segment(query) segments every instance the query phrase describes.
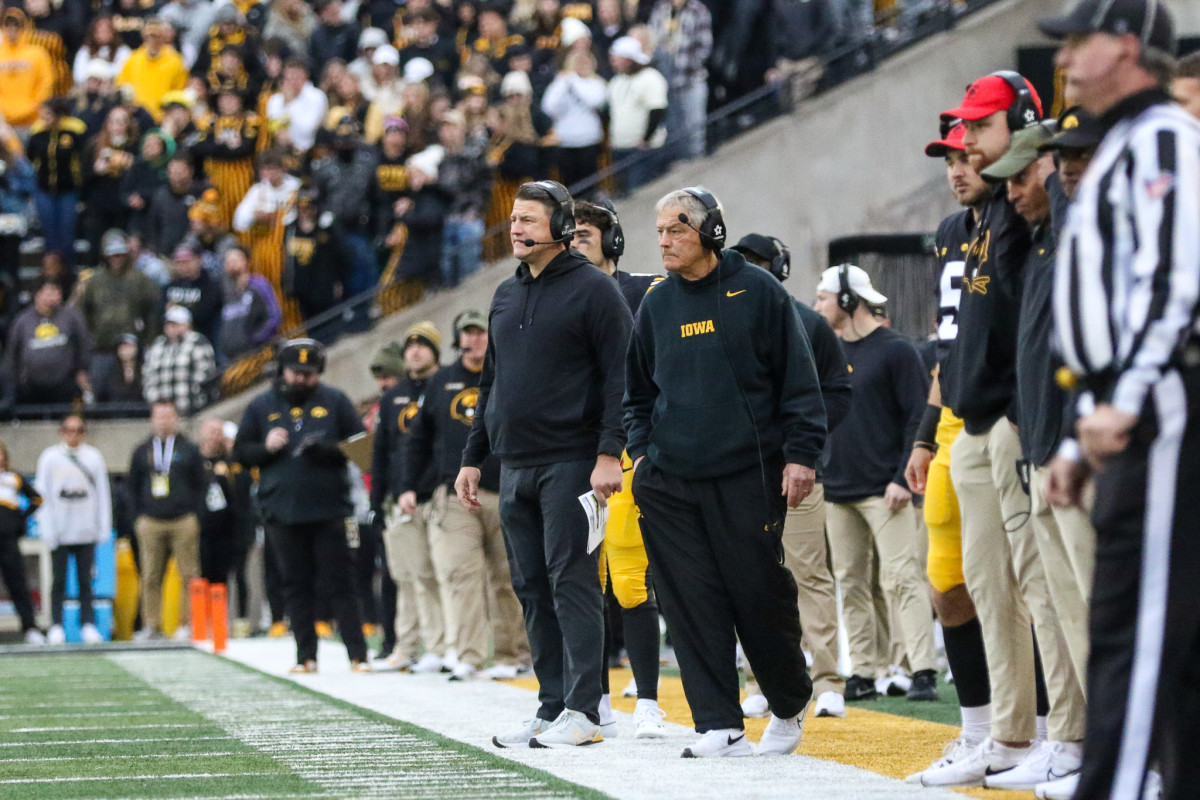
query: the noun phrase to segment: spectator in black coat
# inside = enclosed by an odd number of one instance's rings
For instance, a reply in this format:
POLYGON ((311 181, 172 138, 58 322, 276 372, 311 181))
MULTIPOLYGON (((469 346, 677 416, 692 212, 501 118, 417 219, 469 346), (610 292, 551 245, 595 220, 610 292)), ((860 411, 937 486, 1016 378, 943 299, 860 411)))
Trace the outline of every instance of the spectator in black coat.
POLYGON ((440 270, 445 222, 450 206, 450 195, 437 183, 439 167, 436 150, 427 150, 409 159, 408 172, 411 194, 398 202, 397 207, 402 213, 397 214, 398 221, 407 227, 407 241, 400 261, 398 275, 404 278, 413 278, 436 284, 440 282, 440 270))
POLYGON ((154 251, 161 255, 172 253, 188 233, 190 225, 188 211, 208 186, 195 178, 190 154, 178 150, 167 164, 167 183, 156 191, 151 200, 146 229, 143 233, 146 241, 154 251))
MULTIPOLYGON (((310 319, 333 307, 343 298, 345 287, 353 268, 353 262, 339 224, 330 212, 322 210, 315 190, 305 189, 298 194, 296 219, 286 227, 284 243, 285 260, 283 282, 284 294, 296 300, 305 320, 310 319)), ((310 330, 308 334, 320 340, 319 331, 310 330)))
POLYGON ((357 44, 361 32, 357 23, 345 23, 342 18, 343 0, 318 0, 313 4, 320 23, 309 40, 309 54, 310 62, 317 69, 335 59, 340 59, 346 63, 353 61, 357 55, 357 44))
POLYGON ((163 291, 163 308, 179 304, 191 312, 194 329, 211 342, 217 342, 223 302, 223 291, 218 281, 202 268, 195 246, 185 241, 175 248, 171 270, 172 278, 163 291))
POLYGON ((143 237, 147 230, 151 202, 158 189, 166 185, 166 166, 176 150, 174 139, 159 129, 152 129, 142 138, 139 155, 122 179, 120 187, 121 200, 130 211, 130 230, 143 237))

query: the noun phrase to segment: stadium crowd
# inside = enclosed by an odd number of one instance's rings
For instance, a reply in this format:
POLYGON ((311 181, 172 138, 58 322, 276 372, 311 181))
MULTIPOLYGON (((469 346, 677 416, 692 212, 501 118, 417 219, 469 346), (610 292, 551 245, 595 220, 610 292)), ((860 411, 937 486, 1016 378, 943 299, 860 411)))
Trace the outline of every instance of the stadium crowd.
MULTIPOLYGON (((854 264, 823 270, 812 309, 785 293, 791 256, 781 239, 751 231, 729 246, 720 201, 700 186, 667 193, 654 208, 665 279, 621 272, 624 237, 613 205, 574 198, 555 180, 522 182, 511 205, 510 239, 519 267, 497 290, 490 311, 463 309, 452 325, 456 360, 443 364, 444 333, 422 321, 380 350, 370 367, 381 397, 358 414, 339 390, 322 382, 325 348, 316 338, 293 339, 278 352, 279 375, 239 421, 205 420, 195 446, 178 431, 179 415, 201 404, 186 374, 213 368, 198 302, 168 304, 162 333, 145 357, 152 435, 135 450, 126 496, 143 572, 142 637, 161 636, 161 581, 170 554, 184 577, 264 582, 274 634, 294 629, 298 673, 316 672, 318 621, 336 618, 356 672, 372 672, 363 633, 382 633, 375 668, 448 673, 449 680, 507 679, 532 668, 540 683, 537 714, 492 739, 497 747, 581 747, 616 734, 605 665, 623 646, 632 665, 636 737, 661 738, 663 713, 657 704, 660 613, 668 628, 699 737, 683 757, 789 754, 799 747, 806 713, 844 718, 847 704, 895 693, 917 703, 938 699, 935 618, 961 706, 962 732, 912 784, 1034 790, 1042 798, 1193 797, 1196 628, 1194 455, 1200 204, 1200 54, 1178 60, 1170 9, 1155 0, 1079 0, 1065 16, 1038 20, 1041 31, 1059 41, 1067 108, 1052 120, 1031 82, 1011 70, 978 77, 941 119, 924 155, 942 161, 958 211, 937 232, 939 320, 930 341, 910 342, 887 326, 888 300, 854 264), (340 445, 365 429, 373 434, 368 488, 340 445), (770 717, 757 749, 746 740, 742 717, 770 717), (849 638, 850 675, 837 669, 838 624, 849 638), (608 521, 592 524, 578 505, 591 492, 608 521), (249 550, 267 549, 263 574, 245 576, 249 550), (745 650, 746 698, 739 697, 737 646, 745 650)), ((83 570, 114 513, 82 417, 64 419, 61 443, 43 453, 32 487, 3 463, 4 577, 16 597, 24 580, 10 567, 20 494, 53 534, 56 581, 70 554, 83 570)), ((62 313, 63 380, 89 391, 98 373, 125 384, 138 339, 113 326, 114 356, 102 370, 89 366, 85 298, 104 272, 84 283, 79 310, 64 309, 57 281, 42 281, 31 308, 43 318, 62 313)), ((252 193, 306 192, 268 150, 252 193)), ((239 617, 255 618, 250 587, 239 587, 239 617)), ((30 643, 42 640, 25 603, 17 602, 30 643)), ((102 232, 100 250, 128 248, 128 238, 102 232)), ((253 253, 234 247, 246 278, 253 253)))
MULTIPOLYGON (((346 300, 378 285, 408 281, 451 288, 479 268, 488 213, 508 203, 520 182, 552 177, 573 186, 615 160, 623 165, 609 191, 628 192, 662 172, 671 162, 704 154, 707 109, 800 71, 815 85, 824 54, 870 35, 875 15, 870 2, 767 3, 744 15, 729 4, 685 0, 333 2, 210 0, 90 3, 15 0, 5 3, 0 28, 0 319, 6 354, 0 403, 133 402, 166 398, 187 414, 215 397, 221 369, 346 300), (176 377, 132 376, 114 366, 147 360, 167 326, 164 312, 176 304, 192 313, 188 342, 168 336, 167 354, 146 369, 168 370, 176 377), (58 283, 61 301, 47 289, 36 316, 61 330, 52 347, 32 334, 51 328, 15 319, 50 281, 58 283), (41 259, 38 286, 20 280, 21 259, 41 259), (119 358, 120 345, 132 336, 137 351, 119 358)), ((348 322, 328 319, 308 333, 329 342, 348 322)), ((884 16, 897 4, 880 3, 884 16)))

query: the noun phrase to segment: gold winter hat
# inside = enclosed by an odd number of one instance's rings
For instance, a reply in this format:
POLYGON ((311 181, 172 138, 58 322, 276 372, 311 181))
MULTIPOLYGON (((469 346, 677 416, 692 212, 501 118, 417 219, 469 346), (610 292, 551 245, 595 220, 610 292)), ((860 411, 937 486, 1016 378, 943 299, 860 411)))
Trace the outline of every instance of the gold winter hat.
POLYGON ((412 325, 406 332, 404 339, 405 347, 415 340, 430 347, 434 352, 435 358, 440 359, 440 354, 442 343, 442 335, 432 321, 424 320, 412 325))

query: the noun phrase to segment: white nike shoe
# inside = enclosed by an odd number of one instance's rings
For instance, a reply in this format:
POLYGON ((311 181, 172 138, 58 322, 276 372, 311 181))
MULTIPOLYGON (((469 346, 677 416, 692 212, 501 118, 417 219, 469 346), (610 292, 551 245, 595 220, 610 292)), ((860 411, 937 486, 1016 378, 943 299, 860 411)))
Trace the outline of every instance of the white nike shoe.
POLYGON ((942 766, 936 765, 919 774, 919 780, 913 782, 928 786, 954 786, 975 787, 982 786, 987 778, 1016 767, 1033 749, 1032 745, 1022 748, 1012 748, 1001 745, 988 738, 962 757, 942 766))
POLYGON ((747 695, 746 699, 742 701, 741 707, 744 717, 751 718, 764 718, 768 716, 770 712, 770 708, 769 703, 763 694, 759 693, 753 693, 747 695))
POLYGON ((180 625, 175 631, 172 638, 176 641, 191 641, 192 638, 190 625, 180 625))
POLYGON ((536 717, 525 721, 518 727, 499 735, 493 737, 492 741, 495 746, 501 748, 524 748, 529 746, 529 741, 534 737, 550 728, 553 722, 536 717))
POLYGON ((104 637, 93 623, 85 623, 81 629, 81 635, 82 641, 86 644, 94 644, 104 642, 104 637))
POLYGON ((906 783, 922 785, 924 776, 927 772, 935 772, 967 757, 979 746, 980 742, 972 742, 961 736, 946 745, 943 750, 943 755, 924 770, 910 775, 905 778, 906 783))
POLYGON ((761 756, 778 755, 789 755, 795 752, 800 745, 802 737, 805 718, 805 710, 791 718, 785 719, 772 715, 761 738, 755 754, 761 756))
POLYGON ((890 665, 886 675, 875 680, 876 689, 879 695, 897 697, 905 695, 911 687, 912 679, 898 666, 890 665))
POLYGON ((831 717, 846 718, 846 707, 844 697, 840 692, 829 690, 820 694, 817 698, 814 706, 816 717, 831 717))
POLYGON ((1077 772, 1066 777, 1040 784, 1035 787, 1034 792, 1036 797, 1042 800, 1073 800, 1080 781, 1080 776, 1077 772))
POLYGON ((479 676, 480 672, 476 667, 464 662, 459 662, 452 670, 448 680, 455 682, 463 682, 473 680, 479 676))
POLYGON ((48 643, 47 636, 40 630, 36 628, 31 628, 24 632, 24 642, 29 645, 44 645, 48 643))
POLYGON ((637 701, 634 712, 635 734, 635 739, 658 739, 665 738, 668 733, 663 721, 667 713, 659 707, 656 700, 643 699, 637 701))
POLYGON ((985 777, 984 786, 987 788, 1009 790, 1031 790, 1044 783, 1073 775, 1079 771, 1081 765, 1082 745, 1074 742, 1046 742, 1032 747, 1029 753, 1016 767, 985 777))
POLYGON ((631 678, 629 682, 622 691, 621 696, 627 698, 636 698, 638 695, 636 680, 635 678, 631 678))
POLYGON ((441 660, 441 672, 452 672, 459 665, 459 659, 455 650, 449 650, 441 660))
POLYGON ((416 663, 409 668, 409 672, 417 674, 439 673, 442 669, 443 663, 442 657, 432 652, 426 652, 418 659, 416 663))
POLYGON ((581 712, 566 709, 550 727, 529 740, 529 748, 562 748, 584 746, 602 742, 603 738, 599 725, 591 722, 586 715, 581 712))
POLYGON ((66 643, 65 632, 62 626, 57 624, 51 626, 47 631, 43 642, 47 644, 57 645, 66 643))
POLYGON ((487 670, 486 675, 493 680, 515 680, 518 676, 518 667, 514 664, 496 664, 487 670))
POLYGON ((599 724, 602 735, 606 738, 617 738, 619 734, 616 717, 612 710, 610 694, 603 694, 598 705, 599 724))
POLYGON ((684 749, 681 755, 685 758, 729 757, 753 756, 753 749, 743 729, 719 729, 709 731, 701 735, 700 739, 684 749))

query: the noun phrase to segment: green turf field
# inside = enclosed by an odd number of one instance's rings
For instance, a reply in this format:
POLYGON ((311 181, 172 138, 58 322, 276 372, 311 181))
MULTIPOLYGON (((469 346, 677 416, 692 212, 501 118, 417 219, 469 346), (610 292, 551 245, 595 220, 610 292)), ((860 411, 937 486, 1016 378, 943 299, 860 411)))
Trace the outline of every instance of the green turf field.
POLYGON ((359 797, 449 798, 453 797, 598 798, 600 794, 426 731, 325 697, 200 652, 178 651, 166 653, 88 654, 54 656, 7 656, 0 661, 0 797, 36 800, 55 798, 258 798, 359 797))

